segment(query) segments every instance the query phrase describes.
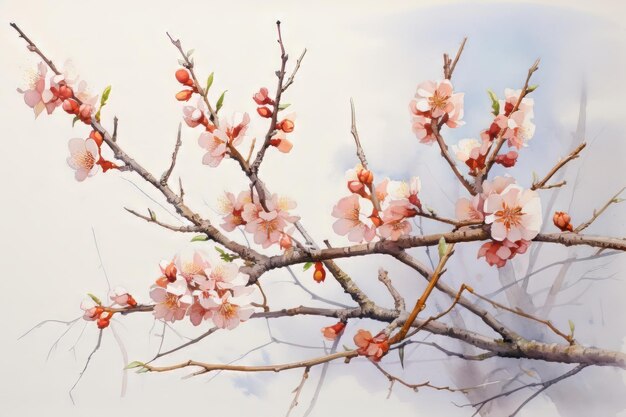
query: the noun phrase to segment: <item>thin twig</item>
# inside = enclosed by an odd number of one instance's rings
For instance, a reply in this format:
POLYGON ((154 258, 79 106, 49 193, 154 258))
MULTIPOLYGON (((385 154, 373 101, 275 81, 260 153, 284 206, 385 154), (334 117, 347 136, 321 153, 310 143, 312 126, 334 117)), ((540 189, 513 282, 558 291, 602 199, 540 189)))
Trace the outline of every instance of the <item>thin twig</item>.
POLYGON ((553 188, 561 186, 565 184, 565 181, 555 184, 546 187, 547 182, 564 166, 570 161, 574 159, 578 158, 580 152, 586 147, 586 143, 583 142, 578 146, 566 157, 558 162, 548 173, 541 181, 534 182, 531 187, 532 190, 553 188))
POLYGON ((303 369, 305 370, 304 371, 301 380, 298 386, 291 392, 295 393, 294 397, 286 414, 286 417, 290 415, 292 410, 298 405, 298 400, 304 386, 307 380, 309 375, 310 367, 308 366, 303 369))
POLYGON ((175 166, 176 160, 178 153, 179 149, 182 145, 181 134, 182 123, 179 123, 177 134, 177 138, 174 150, 172 156, 171 163, 168 169, 163 173, 161 177, 160 182, 163 186, 167 185, 168 180, 175 166))
POLYGON ((388 275, 388 272, 381 267, 378 272, 378 279, 383 283, 390 293, 394 301, 394 306, 397 311, 405 311, 405 300, 393 285, 388 275))
POLYGON ((615 204, 620 202, 623 200, 618 198, 621 193, 626 189, 626 187, 621 188, 603 207, 598 210, 594 210, 592 218, 585 222, 580 225, 574 229, 574 233, 579 233, 593 223, 611 204, 615 204))
MULTIPOLYGON (((131 209, 124 207, 125 210, 134 215, 150 223, 153 223, 158 225, 169 230, 186 233, 197 232, 202 232, 203 230, 197 226, 193 225, 175 226, 168 224, 162 222, 156 219, 156 216, 146 216, 139 213, 131 209)), ((153 214, 155 212, 149 211, 153 214)))

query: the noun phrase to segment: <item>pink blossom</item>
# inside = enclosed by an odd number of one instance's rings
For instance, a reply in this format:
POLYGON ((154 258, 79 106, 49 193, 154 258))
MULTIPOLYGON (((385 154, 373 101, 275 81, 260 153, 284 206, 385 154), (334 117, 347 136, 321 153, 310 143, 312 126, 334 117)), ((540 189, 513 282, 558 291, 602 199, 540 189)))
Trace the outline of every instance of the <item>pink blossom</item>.
POLYGON ((459 220, 463 221, 465 220, 480 221, 484 220, 484 214, 482 210, 484 202, 480 195, 477 195, 470 198, 472 199, 461 198, 457 201, 456 206, 456 216, 459 220))
POLYGON ((282 236, 284 230, 288 224, 292 224, 299 220, 299 216, 291 216, 288 211, 296 207, 296 203, 292 200, 283 197, 279 198, 275 193, 266 199, 267 213, 259 202, 249 203, 245 205, 242 213, 242 217, 247 223, 245 227, 246 231, 253 234, 255 243, 259 244, 266 248, 274 244, 278 243, 282 236))
POLYGON ((289 153, 293 147, 292 141, 287 140, 286 135, 283 131, 279 131, 270 141, 270 145, 276 147, 280 152, 285 153, 289 153))
POLYGON ((198 139, 198 144, 207 151, 203 158, 203 164, 215 167, 219 165, 223 158, 227 155, 229 147, 234 147, 240 144, 244 139, 250 119, 248 114, 244 112, 241 122, 232 124, 225 118, 220 119, 220 124, 219 128, 215 128, 211 131, 203 132, 198 139))
POLYGON ((98 319, 100 314, 103 312, 103 308, 98 304, 90 297, 86 297, 81 301, 80 307, 84 312, 83 319, 87 321, 94 321, 98 319))
POLYGON ((258 91, 258 92, 253 95, 253 100, 257 103, 255 104, 262 105, 273 104, 273 100, 269 97, 269 92, 267 88, 263 87, 258 91))
POLYGON ((432 126, 432 120, 428 117, 420 115, 416 115, 412 117, 412 130, 415 135, 420 142, 425 144, 432 145, 432 143, 436 142, 436 139, 433 133, 432 126))
POLYGON ((353 339, 358 349, 359 355, 366 356, 372 361, 377 362, 389 351, 389 345, 387 337, 383 332, 373 337, 369 331, 359 329, 353 339))
POLYGON ((153 312, 156 319, 161 319, 172 322, 184 319, 188 309, 192 303, 192 298, 188 293, 188 287, 185 279, 178 279, 173 283, 168 284, 165 288, 157 285, 153 286, 150 292, 150 296, 155 303, 153 312))
POLYGON ((340 334, 342 334, 347 324, 341 321, 335 324, 335 325, 327 327, 323 327, 321 330, 322 333, 324 338, 330 341, 334 341, 340 334))
POLYGON ((98 147, 95 141, 92 139, 83 140, 83 139, 76 138, 71 140, 68 142, 68 146, 70 153, 70 157, 67 158, 68 165, 75 170, 75 179, 78 181, 82 181, 89 176, 90 177, 96 174, 100 171, 100 167, 97 163, 100 157, 98 147))
POLYGON ((130 306, 136 306, 137 304, 133 297, 131 296, 125 288, 118 286, 111 290, 109 294, 109 298, 116 304, 123 307, 130 306))
POLYGON ((507 239, 514 242, 522 239, 527 240, 532 240, 539 232, 542 223, 541 208, 541 203, 538 195, 535 191, 522 189, 519 185, 511 184, 506 187, 501 193, 493 193, 486 198, 483 209, 486 215, 485 222, 491 225, 491 235, 494 240, 501 241, 507 239))
POLYGON ((518 110, 508 116, 502 115, 498 115, 494 121, 500 128, 505 130, 502 137, 507 140, 507 144, 516 148, 519 149, 526 145, 526 142, 531 139, 535 131, 535 126, 531 121, 531 117, 521 110, 518 110))
POLYGON ((438 118, 446 114, 452 114, 456 111, 462 118, 462 101, 463 95, 459 93, 453 94, 453 86, 449 80, 442 80, 440 81, 427 81, 418 85, 415 97, 415 109, 421 112, 430 112, 431 118, 438 118), (455 106, 460 106, 460 108, 455 108, 455 106))
POLYGON ((482 195, 485 200, 489 195, 496 193, 497 194, 502 193, 504 189, 510 185, 515 183, 515 178, 508 176, 499 176, 491 180, 485 180, 482 185, 482 195))
POLYGON ((354 194, 343 198, 333 207, 332 216, 338 219, 333 223, 333 230, 338 234, 343 236, 347 235, 349 241, 359 243, 364 240, 369 242, 375 237, 375 228, 368 226, 361 221, 360 216, 361 209, 359 195, 354 194))
POLYGON ((237 327, 242 322, 246 321, 250 318, 254 311, 252 308, 242 306, 236 302, 238 302, 237 298, 231 296, 230 292, 225 292, 221 297, 215 296, 210 298, 209 303, 212 307, 213 312, 212 319, 216 327, 223 329, 231 330, 237 327))
POLYGON ((399 239, 400 237, 409 235, 412 231, 412 227, 409 221, 405 220, 399 220, 391 218, 387 219, 383 218, 383 224, 378 229, 379 234, 382 238, 389 239, 395 241, 399 239))
POLYGON ((183 106, 183 119, 188 126, 193 128, 197 126, 206 122, 205 111, 206 113, 206 107, 202 98, 198 98, 197 102, 195 106, 189 105, 183 106))
POLYGON ((194 251, 192 256, 184 255, 179 255, 175 257, 174 262, 178 273, 188 282, 190 282, 198 276, 206 277, 205 271, 211 267, 211 264, 206 256, 202 253, 198 251, 194 251))
POLYGON ((505 154, 498 154, 494 162, 500 164, 507 168, 510 167, 514 166, 516 162, 518 157, 518 153, 515 151, 510 151, 505 154))
POLYGON ((24 90, 18 88, 17 91, 24 94, 24 100, 27 105, 34 110, 35 116, 36 118, 45 108, 50 115, 56 107, 61 103, 56 101, 56 98, 52 92, 48 89, 46 89, 46 80, 47 66, 42 62, 38 64, 37 73, 33 74, 29 81, 28 88, 24 90))
POLYGON ((412 177, 408 183, 404 181, 390 181, 388 185, 389 193, 392 197, 400 199, 406 199, 412 204, 417 207, 421 208, 421 203, 418 197, 418 193, 420 192, 421 188, 421 181, 419 177, 412 177))
POLYGON ((530 243, 529 241, 521 240, 513 242, 506 239, 502 242, 494 241, 487 242, 480 247, 477 258, 485 257, 485 259, 490 266, 496 265, 499 268, 503 267, 506 263, 506 261, 513 258, 517 254, 521 254, 525 253, 530 243))
POLYGON ((465 124, 465 122, 461 120, 464 115, 464 93, 457 93, 453 94, 450 100, 453 106, 453 110, 447 113, 447 118, 444 117, 445 123, 449 128, 456 128, 465 124))
POLYGON ((195 326, 197 326, 201 324, 203 320, 211 319, 213 315, 213 311, 209 309, 205 309, 199 302, 194 302, 188 310, 188 314, 190 318, 191 323, 195 326))
POLYGON ((243 191, 238 194, 237 198, 235 198, 234 193, 226 192, 219 202, 219 211, 224 217, 222 218, 224 222, 220 226, 227 231, 233 231, 236 227, 247 224, 246 223, 242 216, 243 209, 245 205, 252 202, 249 191, 243 191))
MULTIPOLYGON (((509 115, 518 101, 521 93, 521 89, 515 90, 508 88, 505 91, 505 100, 500 100, 500 114, 509 115)), ((517 109, 524 112, 527 116, 532 118, 534 115, 533 106, 534 108, 534 99, 525 96, 517 109)))

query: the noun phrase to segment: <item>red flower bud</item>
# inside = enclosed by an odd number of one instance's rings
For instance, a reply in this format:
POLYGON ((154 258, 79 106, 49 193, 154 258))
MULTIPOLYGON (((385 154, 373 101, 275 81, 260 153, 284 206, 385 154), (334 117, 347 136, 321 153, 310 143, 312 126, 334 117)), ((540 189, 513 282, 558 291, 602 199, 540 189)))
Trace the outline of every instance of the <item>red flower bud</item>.
POLYGON ((262 117, 267 118, 271 118, 273 114, 272 110, 265 106, 262 106, 257 108, 257 113, 262 117))
POLYGON ((286 133, 290 133, 294 131, 295 126, 293 121, 286 119, 277 124, 277 128, 281 130, 286 133))
POLYGON ((93 130, 90 134, 89 137, 95 141, 98 147, 100 147, 103 141, 103 138, 101 134, 97 131, 93 130))
POLYGON ((323 336, 328 340, 332 341, 336 339, 338 335, 342 333, 346 326, 346 323, 340 321, 334 325, 333 326, 325 327, 321 329, 323 336))
POLYGON ((181 68, 176 71, 175 74, 176 79, 182 84, 186 85, 190 79, 190 75, 188 71, 188 70, 181 68))
POLYGON ((108 318, 101 318, 97 320, 97 326, 99 329, 103 329, 109 326, 110 324, 110 319, 108 318))
POLYGON ((63 110, 70 114, 77 114, 79 110, 79 105, 75 100, 71 99, 66 99, 65 101, 64 99, 62 106, 63 110))
POLYGON ((496 157, 495 162, 502 165, 507 168, 510 167, 514 166, 518 157, 518 153, 515 151, 509 151, 508 153, 499 155, 496 157))
POLYGON ((573 227, 570 222, 572 218, 566 212, 562 212, 556 211, 553 217, 553 221, 554 225, 562 231, 573 231, 573 227))
POLYGON ((189 90, 185 89, 186 90, 182 90, 175 95, 177 96, 175 96, 178 101, 187 101, 191 98, 193 94, 193 90, 189 90))
POLYGON ((131 307, 135 307, 137 306, 137 302, 136 301, 132 296, 133 295, 127 294, 128 298, 127 300, 127 304, 131 307))
POLYGON ((358 172, 357 176, 360 182, 366 185, 371 185, 374 177, 372 172, 366 169, 362 169, 358 172))
POLYGON ((176 281, 177 273, 177 269, 173 262, 172 262, 166 266, 164 273, 165 277, 167 278, 169 282, 174 282, 176 281))
POLYGON ((259 91, 253 95, 253 100, 259 105, 274 104, 274 102, 268 95, 269 93, 267 88, 263 87, 262 86, 259 91))
POLYGON ((326 273, 322 263, 320 262, 316 262, 315 265, 315 271, 313 275, 314 280, 318 283, 322 283, 325 279, 326 273))

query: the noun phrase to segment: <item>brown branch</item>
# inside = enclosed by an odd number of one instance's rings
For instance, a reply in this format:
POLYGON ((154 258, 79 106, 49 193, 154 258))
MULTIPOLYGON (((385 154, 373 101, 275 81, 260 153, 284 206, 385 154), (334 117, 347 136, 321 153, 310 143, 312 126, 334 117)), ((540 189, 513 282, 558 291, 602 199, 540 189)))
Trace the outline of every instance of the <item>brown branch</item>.
POLYGON ((460 358, 464 360, 475 361, 482 361, 491 357, 498 356, 493 352, 486 352, 481 354, 475 355, 469 355, 448 350, 444 348, 436 343, 432 342, 421 341, 411 340, 405 340, 405 341, 390 349, 395 349, 405 345, 414 344, 418 344, 423 345, 430 346, 446 354, 447 356, 460 358))
POLYGON ((172 155, 172 159, 169 168, 165 171, 161 177, 160 182, 161 185, 167 185, 168 180, 174 168, 179 149, 182 145, 181 134, 182 123, 179 123, 177 134, 177 138, 174 150, 172 155))
POLYGON ((298 400, 304 386, 308 378, 310 369, 310 365, 304 368, 304 370, 303 375, 299 384, 292 392, 295 393, 294 397, 286 414, 286 417, 290 415, 292 410, 298 405, 298 400))
POLYGON ((621 193, 626 189, 626 187, 621 188, 602 208, 598 210, 594 210, 592 218, 585 222, 580 225, 574 229, 574 233, 579 233, 593 223, 611 204, 615 204, 621 202, 622 200, 618 198, 621 193))
POLYGON ((405 381, 400 378, 393 375, 383 369, 379 364, 375 362, 370 362, 391 382, 390 393, 394 382, 397 382, 416 392, 421 388, 429 388, 440 391, 459 392, 465 393, 478 387, 462 388, 452 388, 448 386, 437 386, 432 384, 428 381, 420 383, 412 384, 405 381))
POLYGON ((307 53, 307 49, 305 48, 300 56, 297 60, 295 67, 287 81, 282 88, 282 92, 285 92, 289 86, 293 84, 295 76, 297 73, 300 67, 301 63, 304 58, 305 54, 307 53))
MULTIPOLYGON (((356 153, 364 169, 368 170, 368 165, 365 153, 362 147, 357 129, 356 122, 355 108, 354 103, 352 98, 350 98, 351 112, 351 133, 355 141, 356 147, 356 153)), ((374 208, 379 212, 381 211, 381 208, 373 182, 368 183, 367 187, 369 191, 370 199, 374 208)))
POLYGON ((425 290, 416 303, 413 309, 406 320, 400 331, 393 336, 389 341, 390 344, 398 343, 403 340, 412 325, 420 312, 425 308, 426 302, 436 285, 440 277, 445 272, 444 267, 450 257, 454 251, 454 243, 448 244, 445 252, 441 257, 440 261, 432 275, 425 290))
POLYGON ((378 275, 378 279, 383 283, 390 293, 394 301, 394 305, 396 310, 401 312, 405 310, 405 301, 401 294, 395 288, 392 283, 387 271, 382 268, 379 268, 378 275))
POLYGON ((476 195, 477 193, 474 186, 467 180, 459 170, 456 163, 452 157, 449 152, 448 147, 440 132, 440 128, 438 124, 438 119, 433 119, 431 123, 432 130, 435 137, 439 146, 441 152, 441 156, 445 159, 455 175, 463 187, 472 195, 476 195))
POLYGON ((177 364, 166 366, 154 366, 146 364, 142 367, 151 372, 165 372, 188 367, 201 367, 201 373, 205 373, 218 370, 224 371, 245 372, 279 372, 292 369, 301 368, 306 368, 343 358, 347 364, 353 358, 359 355, 356 350, 350 350, 296 362, 280 364, 255 366, 218 364, 212 364, 191 360, 177 364))
POLYGON ((444 54, 444 77, 449 80, 451 78, 457 64, 463 51, 468 38, 466 36, 462 42, 459 48, 453 61, 451 61, 447 53, 444 54))
MULTIPOLYGON (((494 139, 496 144, 494 149, 490 156, 488 157, 486 165, 484 169, 484 173, 477 177, 481 183, 486 179, 489 172, 495 162, 497 156, 505 141, 503 136, 506 129, 502 129, 496 139, 494 139)), ((521 103, 524 98, 528 93, 529 83, 532 76, 539 68, 540 59, 537 59, 529 69, 527 75, 525 82, 517 102, 509 114, 511 114, 518 110, 521 103)), ((488 153, 491 149, 492 144, 489 148, 488 153)))
POLYGON ((167 31, 166 33, 171 42, 179 51, 183 58, 184 62, 184 66, 190 73, 194 82, 194 87, 203 98, 204 103, 206 104, 210 114, 211 121, 217 126, 219 126, 219 120, 217 116, 217 112, 213 108, 208 99, 208 91, 205 91, 201 84, 196 76, 194 69, 194 63, 187 55, 184 51, 181 44, 180 39, 175 40, 167 31))
POLYGON ((580 152, 585 148, 586 144, 583 142, 577 147, 566 157, 558 162, 548 173, 541 181, 534 182, 531 187, 532 190, 554 188, 565 184, 565 181, 550 186, 546 186, 547 182, 564 166, 570 161, 574 159, 578 158, 580 152))
MULTIPOLYGON (((197 226, 193 225, 179 226, 175 226, 158 221, 155 216, 149 216, 143 215, 131 209, 124 207, 125 210, 134 215, 150 223, 153 223, 172 231, 187 233, 196 232, 202 232, 202 229, 197 226)), ((152 211, 149 212, 153 213, 152 211)))

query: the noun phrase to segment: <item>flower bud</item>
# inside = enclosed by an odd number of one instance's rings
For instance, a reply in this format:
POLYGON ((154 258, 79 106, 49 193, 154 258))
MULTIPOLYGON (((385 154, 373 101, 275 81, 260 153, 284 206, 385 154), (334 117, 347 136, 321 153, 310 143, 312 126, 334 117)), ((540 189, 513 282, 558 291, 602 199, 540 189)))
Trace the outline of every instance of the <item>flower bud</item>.
POLYGON ((185 89, 186 90, 182 90, 175 95, 177 96, 175 96, 178 101, 187 101, 191 98, 193 94, 193 90, 189 90, 185 89))
POLYGON ((286 133, 290 133, 294 131, 294 129, 295 125, 293 121, 288 119, 284 119, 286 120, 283 120, 277 124, 277 128, 281 130, 286 133))
POLYGON ((280 248, 284 250, 287 250, 292 248, 292 238, 288 234, 284 233, 281 237, 279 241, 280 248))
POLYGON ((322 263, 320 262, 316 262, 315 265, 315 270, 313 276, 314 280, 318 283, 322 283, 325 279, 326 273, 322 263))
POLYGON ((253 100, 260 106, 268 104, 272 104, 274 103, 272 99, 268 96, 268 89, 264 87, 261 87, 259 91, 253 95, 253 100))
POLYGON ((97 320, 97 327, 102 330, 110 325, 110 319, 108 318, 101 318, 97 320))
POLYGON ((508 153, 499 155, 496 157, 495 162, 502 165, 507 168, 510 167, 514 166, 518 157, 518 153, 515 151, 509 151, 508 153))
POLYGON ((74 94, 72 88, 66 85, 67 84, 63 84, 58 87, 58 88, 56 92, 57 97, 61 99, 62 100, 64 100, 72 98, 74 94))
POLYGON ((339 321, 341 322, 339 322, 332 326, 322 328, 321 331, 324 337, 325 338, 330 341, 334 341, 337 337, 339 335, 342 333, 346 326, 346 323, 339 321))
POLYGON ((562 212, 556 211, 553 217, 553 221, 554 225, 562 231, 573 231, 573 227, 570 222, 572 218, 566 212, 562 212))
POLYGON ((366 185, 371 185, 374 177, 372 172, 368 170, 364 169, 363 169, 358 172, 357 176, 360 182, 366 185))
POLYGON ((77 114, 79 110, 79 106, 77 102, 75 100, 71 99, 67 99, 63 101, 62 106, 63 110, 70 114, 77 114))
POLYGON ((257 113, 262 117, 267 118, 271 118, 273 114, 272 110, 270 109, 266 106, 262 106, 257 108, 257 113))
POLYGON ((173 261, 172 263, 168 264, 164 271, 165 276, 169 282, 175 282, 177 277, 177 269, 173 261))
POLYGON ((94 141, 97 145, 99 147, 102 145, 103 139, 102 135, 97 131, 94 130, 90 133, 89 138, 90 138, 94 140, 94 141))
POLYGON ((175 74, 176 79, 182 84, 187 85, 187 84, 190 80, 190 75, 188 71, 188 70, 181 68, 176 71, 175 74))

